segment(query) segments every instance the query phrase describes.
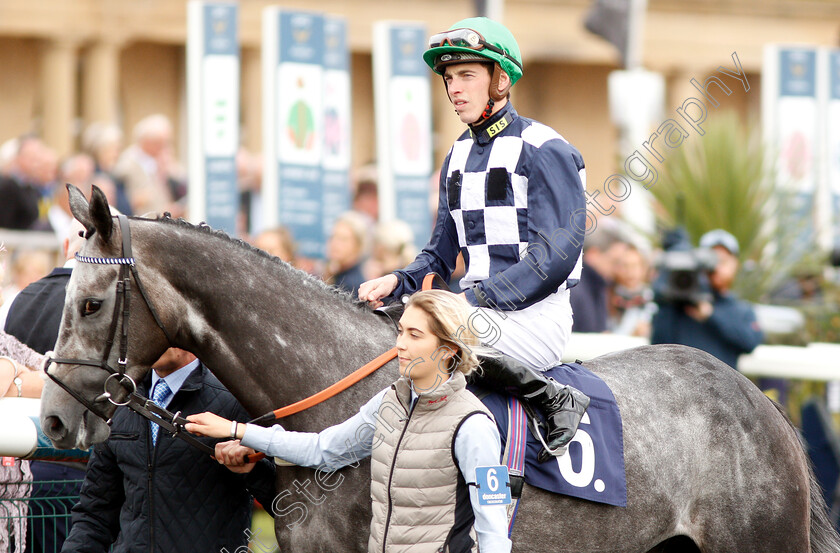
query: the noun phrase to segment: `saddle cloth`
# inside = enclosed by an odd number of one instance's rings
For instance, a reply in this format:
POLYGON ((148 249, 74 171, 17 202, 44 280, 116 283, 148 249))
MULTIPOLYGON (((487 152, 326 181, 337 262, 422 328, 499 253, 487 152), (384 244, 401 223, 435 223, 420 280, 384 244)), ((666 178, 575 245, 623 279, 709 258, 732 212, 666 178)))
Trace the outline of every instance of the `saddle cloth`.
MULTIPOLYGON (((538 463, 537 458, 542 446, 532 433, 534 428, 529 424, 524 473, 525 481, 529 484, 549 491, 574 497, 621 507, 626 507, 626 486, 623 450, 623 433, 620 413, 611 390, 601 379, 576 362, 556 367, 544 373, 561 383, 573 386, 591 398, 591 402, 575 436, 569 444, 567 454, 543 463, 538 463)), ((508 422, 508 408, 506 396, 469 385, 494 415, 501 436, 503 447, 507 440, 508 422)))

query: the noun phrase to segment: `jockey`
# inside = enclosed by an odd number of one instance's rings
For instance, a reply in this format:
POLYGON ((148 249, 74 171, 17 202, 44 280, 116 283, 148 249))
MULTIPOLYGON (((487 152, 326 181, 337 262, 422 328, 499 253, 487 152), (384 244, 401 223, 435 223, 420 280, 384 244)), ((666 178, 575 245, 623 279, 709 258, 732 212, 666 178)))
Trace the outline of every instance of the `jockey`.
POLYGON ((429 243, 407 268, 361 284, 358 297, 377 308, 388 295, 396 299, 419 290, 425 273, 436 272, 448 281, 459 253, 463 255, 467 272, 460 282, 465 298, 478 309, 471 320, 484 343, 513 358, 500 362, 495 359, 483 360, 480 383, 517 394, 547 416, 547 434, 542 459, 563 453, 590 401, 578 390, 545 377, 542 372, 561 363, 562 354, 571 333, 572 321, 569 293, 580 277, 582 244, 585 231, 585 170, 581 154, 553 129, 517 114, 510 101, 510 88, 524 75, 519 46, 510 31, 498 22, 483 17, 460 20, 446 31, 432 36, 423 60, 442 78, 448 97, 461 121, 469 126, 448 153, 440 173, 438 217, 429 243))

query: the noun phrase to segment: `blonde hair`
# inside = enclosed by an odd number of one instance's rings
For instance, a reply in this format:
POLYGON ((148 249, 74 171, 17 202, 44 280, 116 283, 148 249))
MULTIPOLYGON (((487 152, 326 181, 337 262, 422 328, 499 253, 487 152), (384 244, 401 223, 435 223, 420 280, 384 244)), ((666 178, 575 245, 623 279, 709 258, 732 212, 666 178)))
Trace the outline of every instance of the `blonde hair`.
POLYGON ((416 249, 414 245, 414 234, 410 226, 405 222, 397 219, 385 222, 380 222, 375 228, 373 241, 375 245, 381 246, 388 253, 392 254, 398 258, 398 265, 396 269, 404 267, 410 264, 416 256, 416 249))
POLYGON ((372 222, 367 217, 360 213, 355 211, 347 211, 340 215, 333 224, 333 227, 338 224, 346 224, 353 234, 358 244, 360 258, 364 258, 368 253, 370 247, 372 222))
POLYGON ((477 353, 484 350, 477 335, 472 331, 469 319, 472 310, 470 305, 462 296, 443 290, 428 290, 418 292, 412 295, 407 302, 406 307, 415 307, 425 312, 429 317, 429 324, 430 330, 444 345, 452 348, 455 352, 450 370, 457 370, 467 375, 479 366, 477 353))

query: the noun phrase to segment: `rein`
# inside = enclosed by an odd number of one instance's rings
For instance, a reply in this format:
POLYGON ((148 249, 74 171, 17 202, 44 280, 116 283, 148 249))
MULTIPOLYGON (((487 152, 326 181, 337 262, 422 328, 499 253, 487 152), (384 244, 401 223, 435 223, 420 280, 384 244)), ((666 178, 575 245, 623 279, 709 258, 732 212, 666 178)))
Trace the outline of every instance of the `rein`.
MULTIPOLYGON (((321 391, 302 400, 252 419, 249 423, 254 424, 261 424, 287 417, 319 404, 328 399, 347 389, 385 365, 397 356, 397 349, 394 347, 375 358, 357 370, 321 391)), ((442 278, 437 273, 429 273, 423 278, 421 290, 430 290, 434 287, 448 290, 448 286, 442 278)))
POLYGON ((283 418, 297 413, 319 404, 328 399, 347 389, 371 374, 398 356, 396 346, 378 356, 349 375, 319 392, 297 402, 265 414, 248 422, 252 424, 261 424, 283 418))
MULTIPOLYGON (((249 421, 249 424, 265 424, 297 413, 319 404, 345 390, 382 367, 397 356, 397 349, 394 347, 381 354, 352 373, 326 388, 302 400, 267 413, 249 421)), ((423 278, 421 290, 430 290, 435 287, 448 290, 448 285, 437 273, 429 273, 423 278)), ((258 452, 247 456, 250 463, 265 457, 264 453, 258 452)))

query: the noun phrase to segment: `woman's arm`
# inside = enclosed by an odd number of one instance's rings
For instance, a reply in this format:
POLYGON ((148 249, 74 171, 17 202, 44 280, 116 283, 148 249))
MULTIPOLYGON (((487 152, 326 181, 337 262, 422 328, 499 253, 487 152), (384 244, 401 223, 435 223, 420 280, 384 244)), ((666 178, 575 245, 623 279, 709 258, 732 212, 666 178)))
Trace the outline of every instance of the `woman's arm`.
MULTIPOLYGON (((475 468, 483 466, 495 466, 500 464, 501 454, 500 437, 495 423, 488 417, 478 414, 468 418, 461 426, 455 439, 454 449, 459 468, 467 484, 475 484, 475 468)), ((470 499, 475 517, 474 527, 478 540, 479 550, 483 553, 510 553, 511 545, 507 532, 507 510, 505 505, 480 505, 477 488, 473 485, 469 485, 470 499)))
POLYGON ((16 397, 39 398, 43 387, 43 379, 40 372, 32 370, 9 357, 0 357, 0 397, 16 397), (14 382, 16 378, 20 378, 20 389, 18 389, 18 385, 14 382))
MULTIPOLYGON (((354 463, 360 459, 370 455, 377 413, 386 390, 383 390, 362 407, 357 414, 342 423, 328 428, 318 433, 308 433, 287 431, 278 425, 267 428, 249 424, 237 424, 235 437, 241 440, 242 450, 227 450, 224 456, 235 464, 236 457, 241 458, 247 448, 252 448, 269 456, 278 457, 297 465, 334 470, 354 463)), ((187 431, 200 435, 221 438, 233 437, 232 422, 211 413, 202 413, 186 417, 191 422, 185 426, 187 431)))

